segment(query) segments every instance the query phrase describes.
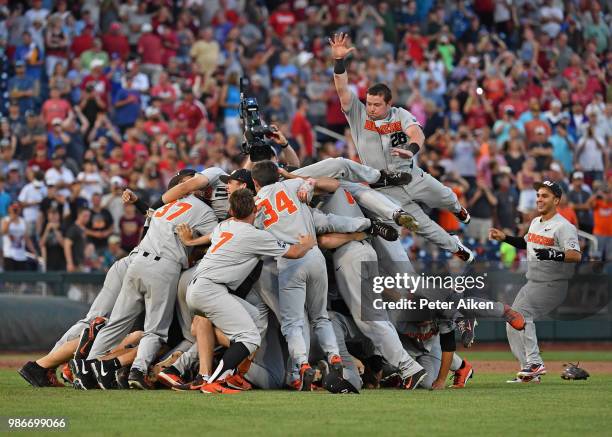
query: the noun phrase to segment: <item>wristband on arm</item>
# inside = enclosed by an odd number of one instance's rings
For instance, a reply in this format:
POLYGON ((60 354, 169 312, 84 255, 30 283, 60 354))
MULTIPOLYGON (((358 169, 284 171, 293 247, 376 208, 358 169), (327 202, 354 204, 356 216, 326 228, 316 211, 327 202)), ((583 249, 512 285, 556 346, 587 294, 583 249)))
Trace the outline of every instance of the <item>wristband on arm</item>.
POLYGON ((149 207, 145 202, 140 199, 139 199, 134 202, 134 205, 139 212, 145 217, 149 208, 149 207))
POLYGON ((414 155, 419 152, 420 148, 420 147, 416 142, 412 142, 408 145, 407 150, 410 151, 414 155))
POLYGON ((342 74, 346 72, 345 63, 344 64, 344 59, 335 59, 334 64, 334 74, 342 74))

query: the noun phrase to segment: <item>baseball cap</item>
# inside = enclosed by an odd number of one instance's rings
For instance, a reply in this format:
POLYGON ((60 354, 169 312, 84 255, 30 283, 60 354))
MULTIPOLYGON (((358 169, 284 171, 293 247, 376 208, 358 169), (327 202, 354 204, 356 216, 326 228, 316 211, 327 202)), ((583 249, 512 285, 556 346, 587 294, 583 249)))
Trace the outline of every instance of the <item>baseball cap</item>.
POLYGON ((579 171, 575 171, 572 176, 572 178, 573 180, 578 179, 584 179, 584 175, 583 172, 579 171))
POLYGON ((246 169, 238 169, 234 171, 229 175, 221 175, 219 178, 222 182, 227 184, 231 180, 235 180, 247 184, 247 188, 248 188, 255 192, 255 189, 252 177, 250 171, 246 169))
POLYGON ((141 28, 141 31, 144 33, 151 32, 152 30, 152 25, 149 23, 144 23, 141 28))
POLYGON ((562 196, 563 192, 561 188, 557 183, 547 180, 546 181, 540 182, 536 182, 533 186, 535 190, 539 190, 541 188, 546 188, 550 190, 554 196, 559 198, 562 196))
POLYGON ((539 126, 535 128, 534 132, 537 134, 544 134, 546 133, 546 129, 542 126, 539 126))
POLYGON ((8 171, 16 171, 20 170, 20 166, 19 164, 15 162, 11 162, 8 166, 8 171))
POLYGON ((562 171, 561 167, 558 163, 554 162, 552 163, 551 163, 549 168, 550 168, 551 171, 561 172, 562 171))
POLYGON ((91 69, 99 67, 101 67, 104 65, 104 61, 103 61, 100 59, 95 59, 91 61, 90 66, 91 69))
POLYGON ((118 185, 123 186, 124 184, 124 179, 119 176, 113 176, 110 181, 111 185, 118 185))
POLYGON ((119 236, 115 235, 111 235, 108 239, 108 244, 117 244, 121 242, 121 238, 119 236))
POLYGON ((14 64, 16 68, 17 67, 23 67, 25 66, 25 62, 23 60, 19 59, 20 60, 16 60, 14 64))
POLYGON ((56 117, 52 119, 52 124, 53 126, 57 125, 61 125, 62 121, 62 119, 58 117, 56 117))

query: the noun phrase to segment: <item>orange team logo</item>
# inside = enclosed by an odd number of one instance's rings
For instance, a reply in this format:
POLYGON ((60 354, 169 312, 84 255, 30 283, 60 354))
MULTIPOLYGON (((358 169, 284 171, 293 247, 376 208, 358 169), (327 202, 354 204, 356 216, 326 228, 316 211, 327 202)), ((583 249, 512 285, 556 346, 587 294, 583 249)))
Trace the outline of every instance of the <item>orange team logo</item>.
POLYGON ((381 125, 382 126, 376 126, 375 122, 371 120, 366 120, 365 122, 364 129, 374 131, 382 135, 385 134, 390 134, 395 132, 402 131, 401 122, 397 121, 381 125))
POLYGON ((548 246, 554 246, 554 238, 546 237, 536 234, 532 233, 528 233, 527 236, 527 241, 536 244, 548 246))

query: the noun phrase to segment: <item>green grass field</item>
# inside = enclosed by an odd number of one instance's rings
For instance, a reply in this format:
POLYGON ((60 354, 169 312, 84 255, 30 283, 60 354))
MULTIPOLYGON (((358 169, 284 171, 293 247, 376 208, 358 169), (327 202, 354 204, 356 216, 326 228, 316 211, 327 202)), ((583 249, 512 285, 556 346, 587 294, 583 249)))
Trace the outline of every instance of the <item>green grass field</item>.
POLYGON ((94 391, 82 392, 71 389, 37 389, 27 386, 15 370, 0 370, 0 415, 5 422, 7 416, 66 417, 69 423, 68 432, 73 435, 195 435, 199 434, 236 435, 418 435, 447 434, 462 435, 610 435, 609 416, 612 403, 612 375, 595 374, 587 381, 569 382, 561 380, 557 374, 547 375, 541 384, 506 384, 507 374, 478 374, 465 390, 424 391, 407 392, 389 389, 364 391, 359 395, 331 395, 326 392, 296 393, 284 391, 255 391, 232 395, 210 395, 164 391, 137 392, 129 391, 94 391))

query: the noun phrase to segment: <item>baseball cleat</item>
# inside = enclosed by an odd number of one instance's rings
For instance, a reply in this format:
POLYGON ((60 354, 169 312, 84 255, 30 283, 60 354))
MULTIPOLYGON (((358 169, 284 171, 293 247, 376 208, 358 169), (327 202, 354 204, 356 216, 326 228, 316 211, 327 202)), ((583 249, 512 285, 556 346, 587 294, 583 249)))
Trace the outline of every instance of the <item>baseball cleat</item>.
POLYGON ((126 390, 129 389, 129 385, 128 378, 130 369, 129 366, 124 366, 115 372, 115 377, 118 389, 122 389, 126 390))
POLYGON ((454 235, 452 236, 457 242, 458 246, 458 250, 455 252, 453 254, 468 264, 472 263, 475 258, 473 253, 468 247, 463 244, 458 236, 454 235))
POLYGON ((379 180, 372 184, 370 184, 370 188, 380 188, 388 186, 393 186, 404 185, 408 184, 412 181, 412 177, 410 173, 404 172, 390 171, 384 170, 380 170, 380 176, 379 180))
POLYGON ((457 320, 456 324, 461 336, 462 343, 465 348, 470 348, 474 342, 475 336, 475 328, 478 324, 476 319, 462 318, 457 320))
POLYGON ((525 326, 525 320, 522 314, 514 310, 508 305, 504 303, 504 311, 503 316, 507 323, 511 326, 516 330, 524 330, 525 326))
POLYGON ((327 376, 330 372, 329 364, 328 364, 326 360, 319 360, 317 364, 318 376, 321 381, 323 381, 327 376))
POLYGON ((108 360, 106 361, 102 360, 91 363, 91 368, 93 371, 97 381, 99 387, 104 390, 109 390, 118 388, 116 376, 116 372, 119 368, 114 365, 112 361, 108 360))
POLYGON ((398 225, 404 227, 412 232, 416 232, 419 228, 419 224, 417 220, 411 215, 401 209, 394 212, 393 217, 394 222, 398 225))
POLYGON ((153 386, 149 382, 145 374, 141 370, 133 367, 130 371, 128 378, 128 384, 130 389, 145 390, 152 390, 153 386))
POLYGON ((170 388, 184 384, 184 382, 181 377, 180 373, 174 366, 170 366, 159 372, 157 376, 157 380, 162 384, 169 388, 170 388))
POLYGON ((396 229, 391 226, 384 223, 380 221, 375 220, 371 220, 371 224, 370 228, 365 231, 372 236, 379 236, 388 241, 394 241, 398 239, 399 235, 396 229))
POLYGON ((95 339, 98 333, 106 324, 106 319, 102 317, 97 317, 90 322, 89 326, 85 328, 81 334, 79 342, 76 350, 74 355, 74 359, 86 359, 92 346, 95 339))
POLYGON ((466 208, 462 207, 461 206, 461 210, 458 212, 453 214, 457 217, 457 219, 460 221, 465 224, 466 224, 470 223, 471 217, 469 213, 466 208))
POLYGON ((223 381, 214 381, 216 382, 203 384, 200 391, 205 394, 236 394, 240 393, 240 390, 236 390, 229 388, 225 386, 223 381))
POLYGON ((203 379, 202 375, 198 374, 194 380, 190 382, 170 387, 176 391, 197 391, 201 389, 205 384, 208 384, 208 381, 203 379))
POLYGON ((515 377, 514 379, 508 380, 507 379, 506 383, 540 383, 541 381, 540 377, 538 376, 531 378, 532 377, 527 377, 523 378, 515 377))
POLYGON ((453 378, 453 383, 449 388, 464 388, 470 378, 472 378, 474 373, 473 368, 471 364, 465 360, 463 360, 463 367, 455 371, 453 378))
POLYGON ((92 361, 95 360, 88 361, 84 359, 73 359, 68 362, 70 369, 73 375, 73 385, 74 389, 87 390, 95 389, 99 388, 98 383, 90 366, 92 361))
POLYGON ((343 365, 341 357, 337 355, 332 355, 329 360, 329 373, 339 378, 343 378, 343 365))
POLYGON ((74 384, 73 383, 73 378, 74 378, 69 366, 68 363, 65 363, 62 368, 61 377, 64 381, 66 383, 70 385, 74 384))
POLYGON ((547 372, 544 364, 533 364, 517 372, 517 377, 522 378, 533 378, 541 376, 546 374, 547 372))
POLYGON ((408 390, 413 390, 417 388, 422 382, 427 375, 426 369, 421 369, 416 373, 408 377, 402 381, 401 388, 408 390))
POLYGON ((242 391, 252 390, 252 385, 241 375, 237 373, 237 374, 230 376, 225 379, 225 385, 230 388, 242 391))
POLYGON ((291 387, 297 391, 312 391, 312 384, 314 380, 316 373, 314 369, 307 363, 303 363, 300 368, 299 373, 300 377, 291 383, 291 387))
POLYGON ((49 369, 44 368, 40 366, 36 363, 32 361, 28 361, 18 372, 29 384, 35 387, 51 387, 52 385, 49 379, 49 369))

